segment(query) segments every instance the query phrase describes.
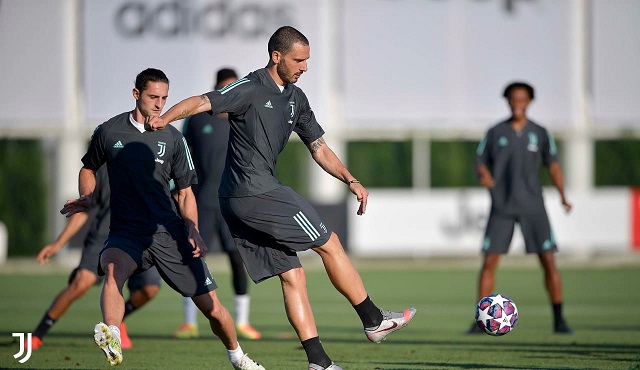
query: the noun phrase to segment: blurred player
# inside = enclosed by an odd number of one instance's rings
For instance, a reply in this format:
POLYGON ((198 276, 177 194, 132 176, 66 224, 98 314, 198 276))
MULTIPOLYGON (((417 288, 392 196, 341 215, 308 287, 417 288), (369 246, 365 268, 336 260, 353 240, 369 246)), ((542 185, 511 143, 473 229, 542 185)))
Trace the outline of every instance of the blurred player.
MULTIPOLYGON (((198 177, 198 183, 192 186, 198 205, 198 215, 200 223, 200 233, 207 246, 211 247, 214 242, 219 242, 230 261, 233 281, 236 330, 240 338, 256 340, 261 338, 261 334, 249 324, 250 298, 248 291, 248 281, 242 259, 220 211, 217 193, 225 161, 230 127, 227 113, 222 113, 215 115, 200 113, 185 120, 183 132, 193 156, 194 163, 198 177)), ((173 335, 177 338, 191 338, 198 337, 196 314, 196 307, 191 299, 184 297, 184 307, 185 321, 173 335)), ((214 89, 219 89, 237 80, 238 76, 234 70, 225 68, 218 71, 214 89)))
POLYGON ((60 212, 69 216, 85 209, 95 190, 95 173, 105 162, 109 172, 112 210, 109 236, 100 255, 99 271, 106 275, 101 298, 101 307, 104 321, 94 327, 94 340, 113 366, 123 362, 119 327, 124 313, 124 301, 121 293, 124 283, 133 273, 146 270, 155 265, 163 278, 175 291, 192 298, 198 307, 209 320, 212 332, 218 336, 226 348, 229 359, 235 369, 258 370, 265 369, 244 354, 238 342, 232 318, 215 293, 216 285, 202 257, 207 251, 198 231, 197 204, 190 186, 198 181, 185 139, 177 129, 170 127, 165 131, 145 132, 144 123, 146 117, 160 114, 168 98, 169 80, 161 70, 148 68, 137 75, 132 93, 136 103, 133 111, 121 113, 98 126, 92 136, 88 151, 82 159, 83 166, 79 174, 79 188, 80 198, 68 201, 60 212), (170 193, 170 180, 174 180, 177 191, 176 203, 170 193))
MULTIPOLYGON (((68 286, 58 294, 34 331, 32 337, 32 349, 37 349, 43 345, 42 340, 53 325, 60 319, 75 300, 85 295, 88 290, 98 282, 98 256, 107 238, 109 231, 110 209, 110 192, 106 167, 96 173, 96 189, 91 203, 86 212, 77 213, 71 216, 63 231, 54 242, 43 247, 37 257, 41 264, 49 262, 49 258, 56 254, 81 228, 88 221, 88 232, 84 240, 84 244, 80 263, 71 273, 68 286)), ((125 304, 124 318, 149 301, 156 295, 160 287, 160 277, 155 267, 131 277, 127 283, 130 293, 129 299, 125 304)), ((127 333, 126 326, 123 321, 120 326, 123 349, 131 348, 132 344, 127 333)))
MULTIPOLYGON (((530 103, 534 98, 534 88, 525 83, 515 82, 506 87, 502 96, 507 99, 511 112, 511 118, 492 127, 481 142, 477 151, 477 169, 481 185, 488 188, 491 196, 492 204, 483 244, 484 261, 479 276, 477 300, 493 292, 496 271, 502 254, 507 253, 510 245, 515 224, 519 223, 524 239, 527 253, 536 253, 544 270, 546 287, 551 301, 554 319, 554 332, 559 333, 571 333, 572 331, 563 318, 561 277, 556 265, 554 255, 557 250, 556 243, 544 205, 539 175, 542 164, 547 167, 552 181, 560 194, 562 205, 567 213, 572 207, 565 197, 563 174, 557 159, 557 148, 551 133, 543 127, 529 120, 525 114, 530 103)), ((474 323, 468 333, 482 332, 474 323)))
POLYGON ((368 192, 350 173, 323 139, 324 132, 316 120, 305 94, 294 84, 306 70, 310 52, 308 39, 296 29, 286 26, 278 29, 268 41, 269 62, 266 67, 255 71, 222 89, 186 99, 169 109, 163 116, 149 120, 149 129, 158 129, 173 121, 203 112, 214 114, 228 112, 231 126, 226 162, 219 190, 220 206, 250 276, 256 283, 277 275, 281 283, 286 313, 304 348, 311 370, 340 369, 325 352, 319 338, 306 287, 306 277, 297 253, 311 249, 319 254, 332 284, 350 302, 361 319, 367 339, 380 343, 388 334, 405 326, 415 316, 415 307, 396 312, 379 309, 369 297, 358 272, 345 252, 338 238, 322 220, 313 207, 290 188, 282 185, 274 176, 276 160, 288 141, 290 134, 295 131, 309 150, 314 160, 327 172, 347 185, 360 203, 358 214, 363 215, 366 210, 368 192))

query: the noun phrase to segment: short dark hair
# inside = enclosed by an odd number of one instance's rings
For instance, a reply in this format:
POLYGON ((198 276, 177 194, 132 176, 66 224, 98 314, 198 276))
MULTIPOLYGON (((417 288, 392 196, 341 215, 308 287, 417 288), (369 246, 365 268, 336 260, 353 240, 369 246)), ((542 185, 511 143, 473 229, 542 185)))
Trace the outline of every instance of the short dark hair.
POLYGON ((138 74, 135 81, 135 88, 142 92, 146 89, 148 82, 163 82, 169 84, 169 80, 163 71, 156 69, 152 68, 148 68, 138 74))
POLYGON ((290 26, 284 26, 277 29, 274 33, 270 38, 268 42, 268 50, 270 58, 273 52, 274 51, 278 51, 284 54, 287 54, 295 43, 301 43, 304 45, 309 45, 309 41, 301 32, 294 28, 290 26))
POLYGON ((512 90, 516 88, 522 88, 526 90, 531 100, 533 100, 535 95, 534 90, 534 88, 529 84, 525 82, 517 81, 509 84, 505 89, 502 96, 508 100, 510 96, 512 90))
POLYGON ((216 78, 215 87, 221 87, 220 85, 222 81, 232 78, 236 78, 238 77, 235 71, 235 70, 228 68, 223 68, 219 70, 218 70, 216 74, 216 78))

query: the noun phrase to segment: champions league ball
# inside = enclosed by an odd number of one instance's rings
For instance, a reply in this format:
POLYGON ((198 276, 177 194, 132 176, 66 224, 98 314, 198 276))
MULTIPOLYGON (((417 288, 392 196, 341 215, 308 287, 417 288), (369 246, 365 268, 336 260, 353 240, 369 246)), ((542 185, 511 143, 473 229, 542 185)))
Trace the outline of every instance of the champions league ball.
POLYGON ((509 297, 499 294, 491 294, 481 299, 477 304, 475 316, 476 324, 484 331, 488 334, 496 336, 500 336, 509 333, 514 327, 518 318, 518 312, 515 304, 509 297))

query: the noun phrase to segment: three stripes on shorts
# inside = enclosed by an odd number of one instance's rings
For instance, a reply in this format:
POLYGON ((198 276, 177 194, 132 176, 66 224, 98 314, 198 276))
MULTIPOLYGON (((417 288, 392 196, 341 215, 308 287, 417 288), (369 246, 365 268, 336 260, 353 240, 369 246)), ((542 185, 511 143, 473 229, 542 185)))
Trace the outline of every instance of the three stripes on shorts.
POLYGON ((294 219, 300 226, 310 238, 313 241, 317 240, 320 234, 317 230, 304 214, 300 210, 300 212, 293 216, 294 219))

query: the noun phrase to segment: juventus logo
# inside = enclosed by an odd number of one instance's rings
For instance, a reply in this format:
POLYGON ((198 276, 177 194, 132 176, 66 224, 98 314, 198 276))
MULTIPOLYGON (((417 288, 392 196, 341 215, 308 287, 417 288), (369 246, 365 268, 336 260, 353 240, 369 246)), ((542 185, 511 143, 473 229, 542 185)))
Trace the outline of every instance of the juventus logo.
POLYGON ((165 153, 166 148, 166 144, 167 143, 158 141, 159 150, 157 154, 158 154, 159 157, 162 157, 165 153))
POLYGON ((12 333, 12 337, 20 337, 19 346, 19 351, 12 356, 16 359, 20 358, 24 354, 26 346, 26 353, 24 357, 17 362, 22 363, 26 362, 30 359, 32 352, 32 333, 12 333), (25 344, 25 334, 27 334, 26 345, 25 344))

